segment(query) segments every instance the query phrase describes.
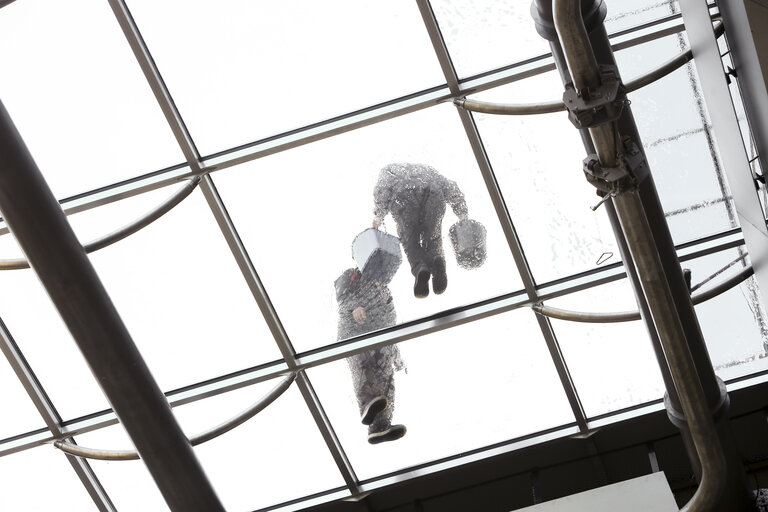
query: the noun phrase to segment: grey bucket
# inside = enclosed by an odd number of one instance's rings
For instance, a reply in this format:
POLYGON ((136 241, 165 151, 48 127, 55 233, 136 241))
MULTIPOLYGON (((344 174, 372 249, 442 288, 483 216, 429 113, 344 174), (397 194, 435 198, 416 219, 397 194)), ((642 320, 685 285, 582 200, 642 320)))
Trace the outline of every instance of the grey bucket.
POLYGON ((464 219, 451 226, 449 233, 458 264, 463 268, 472 269, 479 267, 484 263, 487 255, 486 244, 486 228, 478 221, 470 219, 464 219))
POLYGON ((363 275, 369 278, 377 280, 383 283, 389 283, 394 276, 402 261, 401 251, 399 238, 374 228, 368 228, 356 236, 352 244, 352 256, 363 275))

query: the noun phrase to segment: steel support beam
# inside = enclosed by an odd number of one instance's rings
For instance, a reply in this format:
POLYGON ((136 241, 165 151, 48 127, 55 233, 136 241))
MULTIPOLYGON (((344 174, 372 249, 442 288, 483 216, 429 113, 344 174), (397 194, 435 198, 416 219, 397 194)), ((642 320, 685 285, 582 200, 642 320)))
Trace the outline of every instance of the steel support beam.
POLYGON ((68 328, 115 412, 131 438, 172 511, 217 511, 223 508, 161 391, 157 385, 84 251, 2 103, 0 103, 0 211, 68 328))

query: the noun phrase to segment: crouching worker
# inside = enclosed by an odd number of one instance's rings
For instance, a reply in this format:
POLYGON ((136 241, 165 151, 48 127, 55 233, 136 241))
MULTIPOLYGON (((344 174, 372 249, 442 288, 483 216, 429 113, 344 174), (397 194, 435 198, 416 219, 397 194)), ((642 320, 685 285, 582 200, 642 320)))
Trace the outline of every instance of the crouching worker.
MULTIPOLYGON (((406 432, 406 427, 400 424, 392 425, 395 395, 394 372, 404 368, 397 345, 390 345, 352 356, 347 359, 363 424, 368 426, 368 442, 373 444, 400 439, 406 432)), ((336 295, 338 306, 338 339, 342 340, 376 330, 392 326, 396 324, 396 314, 391 294, 386 282, 375 279, 356 268, 346 269, 335 282, 336 295)))

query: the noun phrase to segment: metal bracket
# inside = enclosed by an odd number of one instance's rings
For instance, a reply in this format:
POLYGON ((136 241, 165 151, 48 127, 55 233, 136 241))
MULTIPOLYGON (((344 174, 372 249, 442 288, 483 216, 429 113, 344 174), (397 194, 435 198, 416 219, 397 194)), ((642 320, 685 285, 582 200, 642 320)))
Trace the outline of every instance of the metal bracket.
POLYGON ((571 83, 566 84, 566 89, 563 95, 563 102, 569 113, 569 120, 579 129, 583 129, 613 121, 619 118, 624 108, 628 103, 624 86, 619 79, 618 71, 615 66, 600 66, 600 84, 597 88, 577 91, 571 83))
POLYGON ((622 142, 622 150, 619 156, 619 165, 615 167, 602 167, 597 154, 590 154, 583 160, 583 169, 588 181, 600 191, 612 196, 620 193, 646 178, 650 174, 645 156, 634 141, 630 137, 625 137, 622 142))

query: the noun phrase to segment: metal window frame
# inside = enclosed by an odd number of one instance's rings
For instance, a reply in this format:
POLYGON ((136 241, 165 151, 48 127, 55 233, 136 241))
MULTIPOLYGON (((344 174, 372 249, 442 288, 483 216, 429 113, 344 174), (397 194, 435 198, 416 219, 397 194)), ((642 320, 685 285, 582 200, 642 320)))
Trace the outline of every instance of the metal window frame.
MULTIPOLYGON (((447 463, 426 464, 424 470, 389 477, 360 485, 304 370, 379 346, 395 343, 536 303, 542 300, 621 279, 624 273, 620 266, 568 277, 555 283, 536 284, 525 259, 525 255, 494 178, 493 172, 470 113, 459 111, 459 115, 473 149, 525 287, 523 291, 399 326, 388 331, 358 338, 303 354, 297 354, 285 333, 221 199, 208 173, 452 100, 459 96, 492 88, 555 69, 551 56, 542 56, 481 75, 460 80, 452 65, 428 0, 417 1, 448 84, 348 114, 298 130, 205 157, 201 157, 123 0, 109 0, 114 12, 186 158, 186 163, 63 200, 62 207, 68 213, 76 213, 203 174, 202 190, 244 276, 271 329, 285 360, 197 384, 166 394, 172 406, 187 403, 283 375, 286 371, 299 370, 297 381, 307 404, 347 484, 347 493, 353 495, 469 462, 494 455, 494 449, 483 455, 476 454, 447 463)), ((59 418, 20 353, 8 356, 28 392, 49 426, 50 432, 33 432, 0 442, 0 456, 43 444, 63 435, 75 435, 117 423, 114 413, 107 411, 65 423, 59 418)), ((565 427, 564 436, 656 410, 659 404, 618 412, 598 421, 592 421, 585 415, 548 319, 536 314, 575 416, 576 427, 565 427)), ((620 33, 614 38, 616 48, 625 48, 681 31, 680 14, 620 33)), ((73 457, 76 471, 101 510, 113 510, 112 505, 86 462, 73 457)), ((739 245, 742 240, 741 233, 733 232, 716 241, 706 240, 683 249, 678 254, 705 254, 739 245)), ((508 451, 557 437, 552 433, 539 433, 503 449, 508 451)), ((4 351, 9 346, 3 329, 0 333, 4 351)), ((335 491, 327 495, 336 499, 345 492, 335 491)), ((8 231, 4 223, 0 223, 0 234, 8 231)), ((751 379, 741 379, 739 385, 743 387, 751 379)))

